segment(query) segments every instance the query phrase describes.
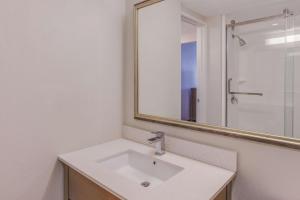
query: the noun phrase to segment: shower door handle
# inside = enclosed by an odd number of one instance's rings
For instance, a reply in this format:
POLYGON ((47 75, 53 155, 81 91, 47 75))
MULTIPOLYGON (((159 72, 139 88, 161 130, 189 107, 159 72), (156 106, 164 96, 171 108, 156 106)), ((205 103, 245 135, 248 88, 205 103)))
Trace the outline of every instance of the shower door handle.
POLYGON ((231 91, 231 86, 232 78, 231 78, 229 79, 228 80, 228 93, 234 95, 246 95, 259 96, 263 96, 263 93, 249 92, 237 92, 231 91))

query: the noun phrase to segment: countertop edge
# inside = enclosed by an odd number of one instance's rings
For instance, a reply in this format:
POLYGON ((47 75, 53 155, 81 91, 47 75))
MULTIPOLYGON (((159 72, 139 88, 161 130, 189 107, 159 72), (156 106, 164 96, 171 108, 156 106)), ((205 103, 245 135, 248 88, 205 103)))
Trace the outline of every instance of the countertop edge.
MULTIPOLYGON (((58 155, 58 160, 64 165, 65 165, 73 170, 77 172, 81 175, 100 187, 104 189, 110 193, 114 195, 122 200, 128 200, 128 199, 122 196, 115 191, 106 186, 95 178, 94 178, 86 173, 84 170, 80 169, 74 165, 67 161, 68 160, 64 158, 65 156, 73 153, 82 151, 82 150, 90 148, 101 145, 100 143, 99 145, 97 145, 72 152, 64 154, 58 155)), ((215 198, 229 185, 231 181, 233 181, 237 174, 237 172, 236 171, 232 171, 221 168, 219 168, 230 172, 232 173, 232 174, 220 189, 217 191, 215 193, 210 199, 214 199, 215 198)), ((119 139, 111 141, 109 142, 119 141, 117 140, 123 141, 121 140, 128 141, 135 143, 139 145, 143 145, 142 144, 126 139, 122 139, 119 139)), ((179 155, 175 153, 170 153, 181 157, 186 158, 185 156, 179 155)), ((191 160, 199 162, 202 162, 193 159, 189 159, 191 160)), ((218 166, 211 165, 211 166, 216 167, 218 166)))

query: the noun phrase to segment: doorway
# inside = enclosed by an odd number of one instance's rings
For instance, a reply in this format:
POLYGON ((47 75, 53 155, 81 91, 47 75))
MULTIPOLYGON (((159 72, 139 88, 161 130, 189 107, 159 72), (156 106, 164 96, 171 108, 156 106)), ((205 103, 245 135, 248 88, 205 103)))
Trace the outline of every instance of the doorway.
POLYGON ((181 120, 195 122, 201 122, 205 121, 206 117, 206 83, 206 50, 205 52, 206 44, 206 25, 190 17, 182 16, 182 21, 181 25, 182 29, 181 46, 181 120))

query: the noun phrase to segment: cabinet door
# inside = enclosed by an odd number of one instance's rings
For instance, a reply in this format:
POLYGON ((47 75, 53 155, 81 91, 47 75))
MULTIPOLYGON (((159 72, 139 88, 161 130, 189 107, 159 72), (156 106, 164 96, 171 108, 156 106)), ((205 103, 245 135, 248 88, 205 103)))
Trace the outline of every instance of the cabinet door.
POLYGON ((69 199, 72 200, 121 200, 109 192, 92 182, 81 175, 75 171, 69 168, 69 199))
POLYGON ((227 200, 227 188, 226 188, 213 200, 227 200))

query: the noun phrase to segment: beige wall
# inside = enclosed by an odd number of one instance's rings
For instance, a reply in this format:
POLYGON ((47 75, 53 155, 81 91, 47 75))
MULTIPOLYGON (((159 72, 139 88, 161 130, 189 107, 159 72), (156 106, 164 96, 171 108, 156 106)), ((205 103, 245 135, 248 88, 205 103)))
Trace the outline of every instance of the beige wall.
POLYGON ((1 0, 0 4, 0 167, 0 200, 62 200, 62 168, 57 162, 57 155, 120 137, 122 121, 122 107, 123 29, 124 5, 123 1, 117 0, 1 0))
POLYGON ((143 114, 153 115, 158 112, 160 116, 170 118, 181 119, 181 59, 180 55, 181 45, 180 41, 181 33, 181 7, 178 0, 166 0, 159 4, 155 4, 147 7, 139 11, 139 53, 140 57, 139 62, 139 66, 142 66, 139 71, 139 83, 140 87, 139 94, 139 101, 141 102, 139 109, 143 114), (168 98, 157 98, 164 95, 168 96, 168 98), (155 47, 156 51, 152 51, 155 47))
POLYGON ((208 44, 207 53, 208 57, 207 78, 207 93, 206 91, 207 99, 206 98, 207 105, 207 114, 206 118, 208 123, 214 125, 222 125, 222 40, 221 42, 222 36, 222 16, 215 16, 213 17, 207 17, 206 21, 207 25, 208 37, 208 44))
POLYGON ((162 130, 169 134, 194 141, 215 146, 237 151, 239 156, 238 163, 238 175, 234 185, 233 196, 233 200, 299 200, 300 196, 299 186, 300 184, 300 151, 259 143, 211 134, 186 130, 178 128, 165 126, 147 122, 137 121, 133 119, 133 34, 132 30, 133 24, 132 10, 133 2, 138 0, 127 0, 126 10, 127 18, 126 24, 127 24, 125 52, 126 63, 125 70, 124 95, 125 93, 124 112, 125 124, 149 130, 162 130))

